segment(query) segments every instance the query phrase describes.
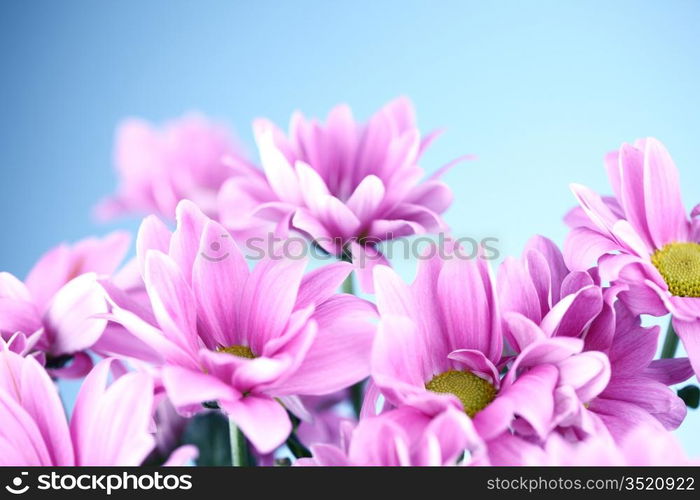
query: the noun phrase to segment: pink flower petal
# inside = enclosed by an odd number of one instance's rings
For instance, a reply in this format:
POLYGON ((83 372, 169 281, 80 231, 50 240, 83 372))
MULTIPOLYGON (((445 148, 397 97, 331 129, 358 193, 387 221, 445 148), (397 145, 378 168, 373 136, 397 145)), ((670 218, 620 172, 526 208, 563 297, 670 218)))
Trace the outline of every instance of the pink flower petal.
POLYGON ((242 431, 259 453, 266 454, 272 452, 285 441, 292 429, 292 425, 284 407, 272 398, 249 396, 237 401, 222 401, 222 408, 242 431))
POLYGON ((56 355, 61 354, 69 354, 89 348, 98 340, 106 326, 106 321, 94 316, 107 313, 108 309, 104 289, 97 283, 95 274, 89 273, 80 276, 72 280, 58 291, 48 306, 44 321, 49 336, 52 342, 51 353, 56 355))
POLYGON ((668 243, 687 240, 689 227, 681 197, 679 173, 669 153, 660 142, 652 138, 648 138, 645 143, 644 158, 644 195, 646 203, 646 215, 650 233, 656 248, 661 248, 668 243))
POLYGON ((208 221, 202 234, 199 254, 195 260, 192 272, 192 288, 196 299, 199 336, 212 348, 219 346, 227 347, 243 343, 235 335, 239 312, 238 307, 244 286, 249 274, 247 263, 227 231, 219 224, 213 221, 208 221))

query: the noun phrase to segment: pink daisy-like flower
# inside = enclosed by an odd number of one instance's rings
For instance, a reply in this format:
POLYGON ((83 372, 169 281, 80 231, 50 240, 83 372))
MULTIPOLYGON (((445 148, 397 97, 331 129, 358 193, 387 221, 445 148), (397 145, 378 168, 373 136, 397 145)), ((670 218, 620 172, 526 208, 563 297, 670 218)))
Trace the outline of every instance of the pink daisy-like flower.
POLYGON ((145 219, 138 236, 137 247, 152 313, 107 284, 112 301, 111 319, 119 323, 152 349, 149 358, 162 367, 163 382, 171 402, 182 412, 191 413, 199 410, 204 402, 216 401, 262 454, 268 453, 283 443, 292 429, 287 409, 304 419, 306 412, 296 395, 326 395, 358 382, 369 374, 369 352, 374 334, 375 309, 370 303, 347 294, 335 294, 336 290, 351 271, 351 265, 341 262, 321 268, 304 275, 306 261, 268 256, 251 271, 229 233, 218 223, 208 218, 191 202, 183 201, 177 207, 177 228, 173 234, 154 216, 145 219))
MULTIPOLYGON (((674 435, 658 424, 646 423, 648 424, 630 425, 628 433, 620 440, 615 440, 608 434, 603 431, 590 436, 581 441, 570 441, 557 434, 552 434, 541 447, 514 437, 508 447, 512 453, 509 458, 517 458, 516 462, 503 459, 503 465, 558 466, 684 466, 698 465, 698 460, 689 458, 674 435)), ((504 447, 503 451, 508 454, 504 447)))
MULTIPOLYGON (((107 382, 112 360, 104 360, 97 365, 84 380, 69 422, 68 423, 56 387, 45 370, 31 357, 24 358, 12 352, 0 351, 0 466, 79 466, 140 465, 154 446, 155 440, 151 433, 153 397, 153 381, 149 375, 135 372, 124 375, 108 386, 107 382)), ((178 449, 172 456, 173 461, 181 464, 196 456, 196 449, 189 446, 178 449)))
MULTIPOLYGON (((541 441, 558 425, 562 424, 562 413, 576 403, 578 408, 598 395, 609 381, 610 369, 606 356, 598 352, 582 352, 582 339, 563 337, 549 337, 532 322, 513 323, 510 327, 525 330, 520 336, 531 335, 535 338, 514 358, 503 354, 502 320, 494 286, 485 260, 480 258, 468 260, 453 255, 444 259, 435 257, 421 261, 416 281, 409 287, 389 268, 383 266, 375 268, 375 284, 381 320, 372 353, 372 378, 378 390, 371 386, 370 396, 380 392, 391 406, 413 406, 431 416, 450 406, 464 411, 472 418, 474 427, 485 442, 505 433, 514 432, 541 441), (557 400, 563 393, 569 398, 570 406, 564 406, 557 400)), ((376 397, 368 397, 365 404, 365 414, 372 414, 376 397)))
POLYGON ((581 338, 584 342, 584 350, 594 350, 606 353, 611 364, 611 378, 604 391, 588 403, 586 412, 591 411, 601 418, 618 441, 636 424, 661 423, 669 430, 679 426, 686 414, 685 403, 667 386, 682 382, 693 374, 687 358, 668 360, 653 360, 659 333, 659 327, 643 328, 639 317, 631 313, 624 303, 616 299, 620 287, 604 288, 600 286, 596 267, 586 271, 569 271, 558 247, 552 241, 537 235, 528 242, 521 258, 507 258, 499 268, 498 287, 503 311, 505 335, 514 351, 520 352, 537 337, 522 336, 522 332, 539 332, 535 327, 510 329, 510 323, 519 325, 527 321, 512 316, 515 312, 538 326, 547 336, 581 338))
POLYGON ((648 138, 631 144, 623 144, 618 152, 606 156, 606 166, 615 197, 603 198, 584 186, 572 184, 572 189, 581 206, 567 215, 567 222, 572 228, 564 247, 564 254, 570 269, 581 270, 597 262, 603 279, 624 286, 619 296, 635 314, 646 314, 661 316, 671 313, 675 329, 682 341, 696 373, 700 373, 700 217, 700 204, 687 217, 681 198, 679 173, 667 150, 657 139, 648 138))
POLYGON ((371 290, 371 268, 378 263, 386 263, 375 247, 380 241, 414 234, 434 233, 447 228, 441 216, 452 201, 451 189, 438 179, 449 165, 422 181, 425 172, 418 165, 421 155, 435 135, 421 136, 416 124, 412 105, 408 99, 401 98, 387 104, 364 125, 356 122, 349 107, 342 104, 331 111, 325 124, 307 119, 299 113, 293 114, 288 135, 266 120, 255 121, 254 131, 263 170, 231 178, 223 185, 219 198, 220 217, 223 224, 236 232, 247 232, 267 221, 276 224, 276 230, 283 234, 290 228, 299 231, 328 252, 339 257, 352 258, 362 272, 359 277, 364 289, 371 290))
POLYGON ((455 465, 463 456, 466 450, 477 450, 483 446, 465 413, 451 406, 435 416, 429 416, 419 410, 406 406, 386 412, 380 415, 362 419, 356 426, 348 421, 342 430, 343 438, 340 447, 327 444, 318 444, 311 447, 314 456, 309 459, 299 459, 296 464, 310 466, 430 466, 455 465))
POLYGON ((105 294, 97 281, 99 277, 112 275, 124 258, 129 247, 131 238, 127 233, 115 232, 103 238, 88 238, 71 246, 63 244, 47 252, 32 269, 24 282, 6 272, 0 273, 0 336, 8 345, 9 349, 23 354, 36 353, 43 362, 45 357, 53 375, 64 377, 82 377, 92 368, 92 360, 85 351, 94 346, 104 332, 107 322, 94 316, 108 312, 105 294))
POLYGON ((172 121, 159 128, 143 120, 134 118, 123 122, 117 132, 115 151, 115 163, 120 185, 115 195, 102 201, 96 208, 97 216, 102 219, 108 219, 127 214, 157 214, 169 219, 174 219, 176 204, 183 199, 191 199, 209 215, 216 216, 216 196, 222 184, 236 172, 232 167, 242 167, 246 164, 239 145, 235 142, 227 128, 200 115, 190 114, 172 121))

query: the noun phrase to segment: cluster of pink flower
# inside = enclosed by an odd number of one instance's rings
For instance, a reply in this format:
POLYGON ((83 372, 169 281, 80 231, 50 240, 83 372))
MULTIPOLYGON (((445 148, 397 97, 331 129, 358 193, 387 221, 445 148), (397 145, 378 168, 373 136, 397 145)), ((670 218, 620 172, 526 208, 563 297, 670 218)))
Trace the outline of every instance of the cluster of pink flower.
POLYGON ((115 151, 121 190, 97 209, 104 218, 126 213, 147 213, 136 238, 136 256, 120 268, 130 246, 129 235, 119 233, 53 249, 40 260, 24 281, 0 272, 0 463, 11 465, 139 465, 161 447, 166 463, 186 463, 198 455, 194 446, 160 446, 183 428, 183 419, 203 413, 225 414, 231 426, 232 462, 268 464, 293 456, 298 465, 679 464, 690 462, 670 432, 686 418, 686 403, 672 388, 700 371, 700 204, 687 215, 681 201, 678 172, 664 146, 649 137, 605 157, 614 196, 602 197, 581 185, 572 186, 580 205, 564 218, 571 229, 562 251, 546 237, 533 236, 520 258, 507 257, 493 275, 486 258, 451 258, 460 250, 456 243, 419 262, 416 280, 409 286, 381 255, 378 243, 390 238, 447 231, 441 215, 451 203, 451 189, 439 178, 455 161, 426 179, 417 162, 436 134, 420 135, 409 100, 399 99, 386 105, 365 124, 357 123, 346 105, 333 109, 324 123, 294 114, 288 134, 263 119, 253 125, 262 169, 247 160, 225 128, 198 116, 188 116, 158 130, 141 121, 129 121, 120 128, 115 151), (277 236, 302 235, 338 260, 306 273, 307 260, 269 255, 250 265, 240 248, 241 240, 272 231, 277 236), (55 381, 86 376, 68 423, 55 381), (642 315, 666 316, 672 317, 664 357, 656 360, 659 326, 642 326, 642 315), (374 301, 351 294, 353 275, 374 301), (673 357, 678 336, 690 358, 673 357))

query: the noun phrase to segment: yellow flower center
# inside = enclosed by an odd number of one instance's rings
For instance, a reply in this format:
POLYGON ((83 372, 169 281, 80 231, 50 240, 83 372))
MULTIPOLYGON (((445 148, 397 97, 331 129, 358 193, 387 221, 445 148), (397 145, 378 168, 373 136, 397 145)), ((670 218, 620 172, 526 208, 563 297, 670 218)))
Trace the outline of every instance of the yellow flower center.
POLYGON ((229 347, 225 347, 221 346, 217 348, 217 352, 224 352, 236 356, 243 358, 252 359, 256 357, 250 348, 246 346, 238 345, 234 345, 229 347))
POLYGON ((451 370, 434 376, 426 385, 426 389, 436 393, 449 393, 454 395, 462 402, 465 413, 471 417, 486 407, 495 398, 496 390, 489 382, 468 371, 463 371, 451 370))
POLYGON ((662 249, 655 251, 651 258, 652 262, 664 279, 671 293, 676 296, 687 297, 700 297, 700 244, 688 242, 682 243, 672 243, 665 245, 662 249))

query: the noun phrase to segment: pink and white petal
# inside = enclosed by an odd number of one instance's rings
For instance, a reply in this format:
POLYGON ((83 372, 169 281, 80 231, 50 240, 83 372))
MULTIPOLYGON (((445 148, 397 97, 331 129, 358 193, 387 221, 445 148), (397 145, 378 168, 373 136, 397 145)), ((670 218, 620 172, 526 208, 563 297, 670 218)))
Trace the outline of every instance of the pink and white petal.
POLYGON ((700 320, 690 321, 683 321, 674 317, 673 321, 673 325, 676 332, 682 342, 691 364, 697 376, 700 376, 700 320))
POLYGON ((435 213, 440 214, 444 212, 451 204, 453 200, 453 193, 450 187, 444 182, 436 180, 428 180, 414 187, 406 199, 408 203, 416 205, 424 206, 435 213))
POLYGON ((292 430, 292 424, 283 406, 275 400, 271 398, 251 395, 237 401, 221 401, 221 407, 235 423, 254 446, 259 453, 266 454, 271 452, 284 443, 292 430))
POLYGON ((330 231, 322 221, 308 210, 304 209, 299 209, 294 214, 291 220, 292 226, 299 231, 307 235, 313 242, 317 244, 324 250, 332 255, 341 255, 345 241, 341 236, 333 234, 330 231))
POLYGON ((191 271, 195 259, 198 254, 202 232, 206 224, 209 219, 195 204, 188 200, 182 200, 177 206, 176 211, 177 227, 172 236, 169 247, 168 254, 180 268, 187 283, 191 282, 191 271))
POLYGON ((202 234, 199 254, 195 259, 192 274, 192 289, 196 299, 198 327, 199 334, 210 349, 221 345, 226 347, 240 343, 234 336, 237 324, 238 306, 244 285, 249 275, 248 266, 243 256, 227 231, 219 224, 213 221, 208 221, 202 234))
POLYGON ((376 328, 372 321, 375 316, 374 308, 365 301, 349 295, 338 295, 319 306, 313 316, 318 325, 318 333, 298 369, 276 389, 276 393, 285 394, 323 395, 331 393, 349 386, 366 378, 370 372, 370 356, 376 328))
POLYGON ((318 172, 306 163, 301 161, 297 161, 294 167, 298 178, 301 194, 306 205, 312 212, 317 214, 321 212, 321 206, 320 199, 331 194, 328 189, 325 182, 318 172))
POLYGON ((534 322, 522 314, 511 312, 506 312, 503 316, 506 326, 506 337, 511 347, 517 352, 522 352, 528 346, 539 341, 545 340, 548 338, 544 331, 534 322))
POLYGON ((241 393, 227 383, 214 376, 190 369, 176 366, 165 366, 162 372, 162 379, 169 398, 175 408, 187 411, 197 407, 201 407, 201 403, 211 401, 228 402, 235 401, 241 398, 241 393))
POLYGON ((50 350, 53 355, 74 353, 91 347, 99 338, 105 329, 107 321, 97 316, 108 312, 107 302, 104 290, 96 281, 96 277, 92 272, 75 278, 69 282, 57 292, 49 304, 44 319, 44 324, 52 344, 50 350))
POLYGON ((238 365, 233 375, 231 383, 239 392, 244 394, 250 392, 260 393, 268 391, 277 395, 278 391, 279 378, 286 378, 294 369, 294 360, 292 356, 287 354, 280 354, 274 358, 266 357, 259 357, 249 360, 247 359, 238 365))
POLYGON ((263 356, 272 357, 280 355, 288 355, 294 358, 303 358, 315 336, 317 331, 317 324, 315 320, 312 316, 317 308, 312 304, 302 309, 293 311, 283 333, 277 337, 271 338, 266 342, 260 354, 263 356))
POLYGON ((260 156, 261 164, 271 188, 276 194, 280 200, 298 205, 303 204, 303 197, 299 180, 293 168, 288 159, 278 148, 275 143, 273 132, 263 121, 256 121, 254 124, 254 130, 255 138, 260 156))
MULTIPOLYGON (((546 263, 551 277, 551 283, 550 288, 554 289, 558 284, 562 283, 567 274, 570 272, 565 262, 562 252, 556 244, 548 238, 539 235, 535 235, 527 241, 523 254, 527 256, 528 268, 533 276, 537 271, 543 267, 539 259, 532 258, 537 254, 541 255, 546 263)), ((559 301, 559 297, 554 293, 553 302, 559 301)))
POLYGON ((681 198, 679 172, 666 148, 657 140, 653 138, 648 138, 645 142, 644 159, 644 194, 646 205, 646 215, 649 231, 656 248, 661 248, 668 243, 688 240, 689 225, 681 198))
POLYGON ((110 300, 111 313, 105 316, 106 319, 113 321, 121 325, 137 338, 149 347, 154 354, 158 355, 160 362, 167 362, 193 367, 198 366, 194 356, 195 351, 193 351, 172 339, 167 337, 163 332, 129 310, 121 308, 117 304, 110 300))
POLYGON ((612 234, 617 241, 631 253, 639 256, 646 259, 653 251, 653 247, 650 247, 643 239, 637 230, 626 220, 621 219, 615 222, 612 229, 612 234))
MULTIPOLYGON (((107 387, 110 370, 113 359, 108 358, 97 364, 83 382, 75 403, 72 413, 70 425, 70 433, 77 450, 84 449, 86 453, 90 446, 90 440, 95 431, 94 427, 101 424, 95 419, 101 400, 107 387)), ((76 454, 78 460, 80 457, 79 450, 76 454)))
MULTIPOLYGON (((541 319, 542 308, 541 303, 542 298, 546 301, 550 290, 546 290, 545 297, 541 297, 533 282, 534 276, 541 277, 544 273, 533 274, 532 278, 521 262, 513 257, 507 257, 498 268, 497 279, 498 287, 501 292, 500 297, 502 311, 517 312, 538 323, 541 319)), ((548 308, 547 301, 544 306, 548 308)))
POLYGON ((338 262, 321 267, 306 274, 303 278, 300 285, 295 306, 296 310, 301 309, 313 304, 317 305, 321 304, 335 294, 343 282, 352 271, 352 265, 346 262, 338 262))
POLYGON ((579 184, 570 184, 570 188, 586 214, 602 234, 608 236, 612 235, 611 231, 614 223, 619 219, 609 208, 598 194, 594 192, 587 187, 579 184))
POLYGON ((350 244, 350 251, 361 291, 368 293, 374 293, 374 276, 373 271, 375 267, 389 267, 390 264, 383 254, 373 246, 367 245, 361 245, 353 240, 350 244))
POLYGON ((554 391, 558 375, 557 369, 552 365, 541 365, 533 368, 523 375, 511 386, 502 388, 495 400, 474 417, 474 424, 481 437, 487 441, 507 430, 516 416, 520 416, 526 420, 540 437, 544 438, 550 430, 554 413, 554 391))
POLYGON ((598 287, 593 285, 581 289, 575 293, 565 297, 557 303, 543 319, 541 323, 541 328, 549 336, 560 336, 579 337, 586 329, 602 310, 603 304, 602 290, 598 287))
POLYGON ((32 296, 28 287, 20 280, 13 275, 7 272, 0 272, 0 298, 17 300, 27 302, 32 302, 32 296))
MULTIPOLYGON (((42 435, 32 417, 23 409, 15 398, 5 391, 0 391, 0 411, 3 416, 3 424, 0 428, 0 466, 51 466, 55 465, 42 435)), ((65 463, 64 465, 75 465, 72 463, 65 463)))
POLYGON ((84 438, 76 451, 77 462, 81 465, 140 465, 155 446, 155 439, 151 432, 153 397, 153 378, 144 372, 131 372, 115 380, 107 389, 95 387, 96 391, 104 390, 96 399, 97 406, 83 406, 84 415, 82 422, 91 422, 83 434, 84 438))
POLYGON ((428 231, 419 223, 413 221, 402 219, 374 219, 371 224, 368 231, 368 236, 371 241, 383 241, 394 240, 399 238, 416 234, 424 234, 428 231))
POLYGON ((412 221, 416 228, 420 229, 422 233, 436 233, 440 231, 446 231, 449 229, 446 223, 441 216, 437 213, 424 206, 408 203, 401 203, 385 218, 412 221))
POLYGON ((652 361, 647 367, 642 370, 641 374, 646 377, 651 378, 667 386, 681 383, 693 376, 694 372, 688 358, 676 358, 674 359, 660 359, 652 361))
POLYGON ((645 190, 644 185, 644 152, 637 147, 627 144, 623 144, 619 151, 620 193, 620 201, 626 218, 647 246, 652 247, 653 243, 647 222, 645 190))
POLYGON ((75 244, 73 251, 73 258, 76 265, 74 269, 74 273, 79 274, 93 272, 99 275, 112 275, 127 255, 131 242, 131 234, 125 231, 115 231, 102 238, 88 238, 75 244))
POLYGON ((376 336, 373 344, 371 356, 371 371, 372 377, 383 393, 393 404, 399 405, 406 399, 405 395, 424 392, 425 377, 431 375, 422 373, 421 359, 423 356, 416 326, 411 320, 406 317, 389 314, 382 314, 376 336))
POLYGON ((169 338, 181 346, 193 352, 198 348, 195 302, 194 294, 174 260, 168 256, 156 250, 149 250, 146 257, 145 283, 154 313, 159 325, 169 338))
POLYGON ((500 382, 499 372, 496 366, 480 351, 464 349, 459 349, 449 353, 448 358, 454 361, 470 372, 484 376, 498 390, 500 382))
POLYGON ((136 252, 142 277, 145 275, 146 254, 148 250, 158 250, 164 253, 168 253, 172 234, 165 224, 156 215, 148 215, 142 222, 139 228, 136 241, 136 252))
POLYGON ((609 237, 599 231, 584 227, 578 227, 569 232, 564 243, 563 252, 567 267, 574 271, 585 271, 596 264, 601 256, 612 252, 620 250, 619 244, 609 237))
POLYGON ((400 276, 392 269, 388 266, 377 266, 373 269, 374 281, 374 285, 377 307, 381 316, 394 315, 412 317, 416 311, 411 294, 410 288, 400 276))
POLYGON ((524 348, 523 350, 516 358, 502 382, 505 387, 510 386, 519 374, 519 370, 540 365, 555 364, 575 354, 580 353, 584 342, 580 339, 568 337, 555 337, 533 343, 524 348))
POLYGON ((42 325, 41 319, 35 307, 35 303, 8 298, 0 298, 0 334, 7 336, 12 335, 17 332, 22 332, 28 334, 40 329, 42 325))
POLYGON ((668 293, 655 287, 649 286, 650 280, 639 284, 635 283, 626 283, 626 290, 620 291, 619 296, 620 300, 635 314, 648 314, 654 316, 664 316, 669 313, 663 296, 668 293))
POLYGON ((686 415, 687 411, 685 404, 670 388, 661 383, 637 376, 629 377, 616 377, 609 385, 601 395, 602 398, 632 403, 648 412, 664 424, 665 428, 670 430, 678 427, 686 415))
POLYGON ((581 402, 586 403, 590 401, 602 392, 610 381, 611 371, 610 363, 606 355, 600 352, 594 351, 588 351, 574 356, 572 356, 557 363, 559 370, 559 384, 572 386, 575 390, 581 402))
POLYGON ((163 355, 134 335, 122 325, 114 322, 109 322, 103 333, 96 343, 92 346, 92 350, 102 356, 107 357, 112 356, 138 359, 153 364, 163 364, 163 355))
MULTIPOLYGON (((579 271, 573 271, 566 275, 561 282, 561 297, 576 293, 584 288, 596 285, 594 279, 590 273, 579 271)), ((556 299, 557 302, 560 299, 556 299)))
POLYGON ((602 396, 593 400, 589 406, 589 410, 594 412, 601 418, 612 435, 618 442, 632 430, 641 425, 646 424, 658 426, 658 421, 648 412, 635 404, 615 399, 610 399, 602 396))
POLYGON ((31 294, 33 300, 40 312, 43 313, 46 306, 56 292, 71 279, 72 267, 74 263, 70 246, 63 244, 54 248, 43 255, 30 271, 25 281, 27 287, 31 294))
POLYGON ((352 465, 347 456, 337 447, 327 444, 315 444, 310 448, 314 458, 303 459, 299 459, 295 462, 294 466, 348 466, 352 465))
POLYGON ((479 263, 482 259, 476 259, 465 260, 454 256, 445 261, 437 283, 437 294, 442 307, 448 337, 447 342, 451 349, 461 348, 479 350, 485 353, 492 360, 501 355, 500 348, 495 355, 493 336, 497 334, 500 338, 500 330, 495 331, 492 324, 493 320, 490 300, 488 279, 484 278, 479 267, 479 263))
POLYGON ((237 330, 241 336, 241 343, 250 347, 254 353, 261 353, 265 344, 271 339, 282 334, 296 303, 298 291, 306 265, 306 259, 279 259, 267 258, 257 263, 247 280, 238 305, 239 315, 237 330))
MULTIPOLYGON (((43 438, 50 456, 52 465, 73 465, 73 449, 63 408, 57 388, 44 369, 38 362, 31 357, 27 357, 20 362, 21 372, 14 374, 20 387, 19 402, 24 410, 31 416, 43 438)), ((7 352, 4 356, 16 356, 7 352)))
POLYGON ((346 203, 348 207, 363 224, 366 224, 374 218, 384 199, 385 191, 385 187, 381 179, 375 175, 367 175, 356 188, 346 203))
POLYGON ((285 396, 277 398, 286 409, 297 417, 303 422, 308 423, 314 423, 314 416, 311 411, 306 406, 300 397, 296 396, 285 396))
POLYGON ((485 449, 485 444, 477 433, 470 418, 462 411, 449 407, 445 412, 437 416, 430 421, 425 429, 424 435, 434 439, 438 446, 440 461, 434 465, 448 465, 455 464, 465 450, 469 451, 472 456, 478 455, 485 449))
POLYGON ((327 195, 320 198, 319 203, 319 207, 318 218, 332 235, 341 237, 344 239, 348 239, 352 237, 357 236, 362 224, 360 220, 341 200, 331 195, 327 195))
POLYGON ((633 314, 621 301, 615 304, 615 333, 612 344, 608 352, 608 356, 615 369, 616 374, 627 373, 638 373, 641 367, 647 367, 653 358, 657 349, 659 333, 659 326, 642 327, 640 317, 633 314))

